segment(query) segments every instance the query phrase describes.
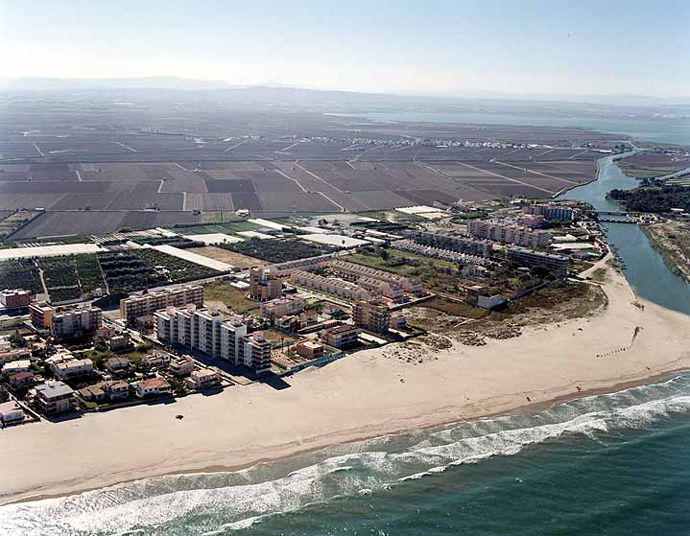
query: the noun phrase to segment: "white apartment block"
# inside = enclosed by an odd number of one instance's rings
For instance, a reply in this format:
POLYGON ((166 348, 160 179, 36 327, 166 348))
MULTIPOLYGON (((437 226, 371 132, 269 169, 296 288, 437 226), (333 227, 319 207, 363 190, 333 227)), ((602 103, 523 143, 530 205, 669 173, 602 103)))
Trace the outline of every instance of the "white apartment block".
POLYGON ((235 365, 246 365, 258 373, 270 369, 270 360, 271 344, 254 334, 247 336, 247 323, 242 317, 236 316, 226 320, 214 309, 196 309, 193 305, 182 309, 170 307, 165 310, 154 313, 158 339, 171 344, 178 344, 190 349, 204 353, 209 356, 223 359, 235 365))
POLYGON ((527 228, 505 223, 477 220, 471 220, 468 224, 468 232, 474 236, 509 244, 515 244, 532 248, 543 248, 548 246, 551 239, 551 234, 545 231, 537 231, 527 228))

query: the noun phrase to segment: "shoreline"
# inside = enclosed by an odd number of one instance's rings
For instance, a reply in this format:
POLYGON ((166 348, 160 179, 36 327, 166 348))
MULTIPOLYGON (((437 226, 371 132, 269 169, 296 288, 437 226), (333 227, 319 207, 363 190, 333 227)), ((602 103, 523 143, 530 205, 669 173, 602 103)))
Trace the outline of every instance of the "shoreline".
POLYGON ((0 498, 0 506, 34 502, 71 496, 147 479, 187 475, 207 475, 240 471, 260 464, 276 462, 305 455, 328 448, 370 440, 390 435, 399 435, 421 430, 427 430, 507 415, 514 415, 534 413, 554 405, 606 394, 610 394, 636 387, 655 384, 670 380, 690 370, 689 365, 675 370, 655 374, 645 378, 625 381, 605 387, 596 388, 559 395, 553 399, 536 403, 527 403, 510 410, 485 414, 410 428, 405 428, 381 434, 367 435, 340 442, 298 450, 283 455, 270 458, 261 458, 254 461, 232 466, 213 465, 196 469, 182 469, 152 476, 143 476, 117 482, 110 485, 79 489, 60 493, 30 496, 16 500, 4 501, 0 498))
POLYGON ((168 475, 232 471, 341 444, 498 415, 533 411, 559 402, 601 394, 661 380, 690 368, 690 317, 635 298, 625 278, 602 260, 590 269, 606 268, 604 287, 609 305, 595 316, 530 327, 518 338, 490 341, 480 348, 455 344, 451 349, 430 353, 422 364, 410 364, 389 356, 380 349, 363 351, 319 369, 306 370, 289 379, 290 387, 279 391, 261 384, 228 389, 214 396, 187 397, 169 405, 138 406, 53 424, 44 422, 0 433, 0 463, 4 467, 0 487, 0 505, 71 495, 127 482, 168 475), (181 412, 186 418, 181 421, 173 418, 181 412))

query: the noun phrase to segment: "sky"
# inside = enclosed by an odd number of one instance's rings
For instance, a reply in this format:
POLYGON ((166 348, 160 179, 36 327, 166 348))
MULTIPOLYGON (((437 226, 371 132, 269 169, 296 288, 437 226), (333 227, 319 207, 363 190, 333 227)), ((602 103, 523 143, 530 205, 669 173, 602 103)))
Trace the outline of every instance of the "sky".
POLYGON ((453 95, 474 92, 495 92, 511 94, 645 95, 660 97, 690 97, 690 0, 626 1, 436 0, 432 2, 373 0, 310 1, 294 0, 217 1, 205 0, 0 0, 0 77, 112 78, 166 76, 223 81, 233 85, 276 85, 357 91, 453 95))

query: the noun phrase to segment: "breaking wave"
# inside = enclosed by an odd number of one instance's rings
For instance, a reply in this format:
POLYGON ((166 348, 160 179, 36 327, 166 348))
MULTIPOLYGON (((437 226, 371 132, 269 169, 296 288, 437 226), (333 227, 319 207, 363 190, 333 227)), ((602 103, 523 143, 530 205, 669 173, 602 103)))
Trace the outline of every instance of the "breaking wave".
POLYGON ((509 415, 337 446, 303 456, 258 465, 236 472, 158 477, 114 486, 73 496, 0 507, 0 534, 11 536, 70 535, 230 534, 234 531, 248 528, 269 516, 294 511, 341 497, 359 495, 366 501, 368 495, 387 492, 393 487, 424 478, 444 478, 443 473, 465 464, 478 463, 496 456, 514 456, 530 446, 566 437, 603 442, 612 441, 625 430, 646 428, 670 415, 690 412, 690 375, 682 375, 666 382, 558 404, 537 413, 509 415))

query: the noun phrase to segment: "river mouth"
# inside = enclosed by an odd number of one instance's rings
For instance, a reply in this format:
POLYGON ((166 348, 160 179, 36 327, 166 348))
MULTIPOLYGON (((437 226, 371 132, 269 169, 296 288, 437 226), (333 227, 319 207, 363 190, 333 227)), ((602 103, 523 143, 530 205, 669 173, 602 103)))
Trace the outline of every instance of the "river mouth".
MULTIPOLYGON (((661 254, 653 247, 644 231, 638 225, 608 223, 601 223, 601 229, 605 234, 611 248, 621 261, 623 271, 626 278, 638 296, 665 307, 690 315, 690 284, 670 270, 661 254)), ((631 189, 639 185, 639 181, 625 175, 616 164, 616 160, 635 153, 631 152, 620 155, 608 156, 599 160, 597 179, 585 185, 576 187, 560 195, 558 199, 576 200, 590 204, 598 211, 616 211, 620 208, 617 203, 606 198, 606 194, 614 189, 631 189)))

